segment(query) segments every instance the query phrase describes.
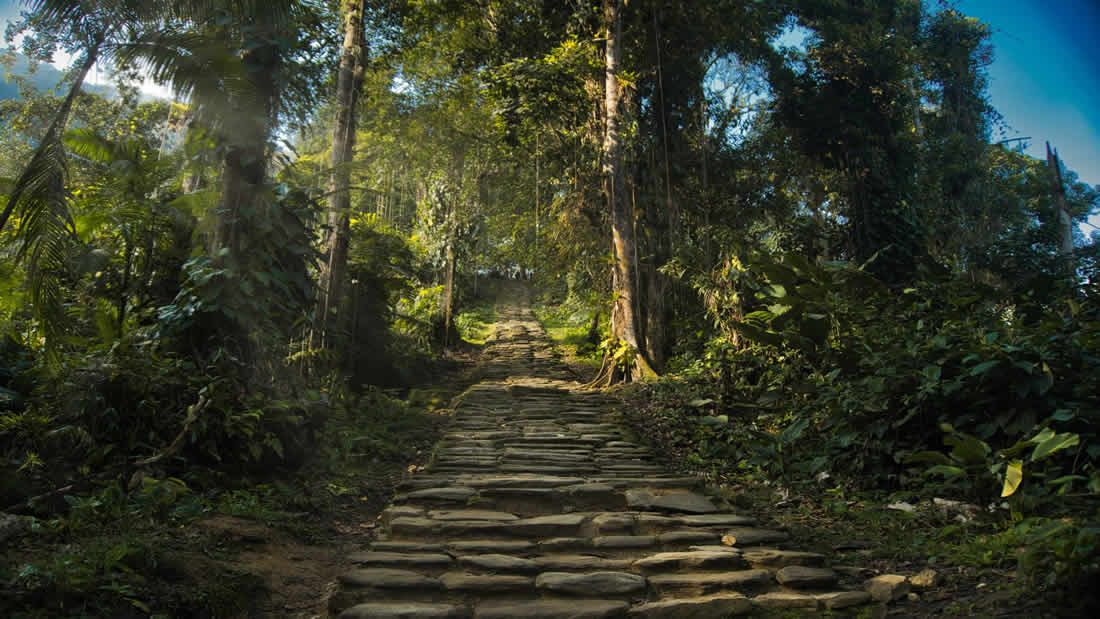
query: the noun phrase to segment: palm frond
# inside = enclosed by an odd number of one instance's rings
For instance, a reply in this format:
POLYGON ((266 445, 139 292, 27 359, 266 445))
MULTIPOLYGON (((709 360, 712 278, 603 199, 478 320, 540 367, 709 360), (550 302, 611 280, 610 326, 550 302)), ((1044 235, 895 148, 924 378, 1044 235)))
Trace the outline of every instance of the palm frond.
POLYGON ((62 140, 71 153, 99 164, 109 164, 125 157, 117 144, 88 128, 77 128, 67 132, 62 140))
POLYGON ((62 306, 62 285, 66 272, 66 264, 74 237, 74 226, 68 210, 68 193, 66 189, 67 169, 64 150, 59 140, 41 144, 16 186, 20 197, 20 214, 18 235, 22 240, 17 256, 26 260, 28 267, 28 281, 32 307, 51 348, 55 345, 64 331, 66 322, 62 306))
POLYGON ((25 4, 30 12, 40 16, 50 21, 62 23, 67 22, 72 23, 80 20, 88 13, 90 8, 87 3, 80 0, 25 0, 25 4))
POLYGON ((170 29, 145 32, 133 40, 119 45, 116 49, 116 56, 121 65, 133 64, 146 68, 153 81, 170 86, 180 98, 206 99, 222 90, 222 75, 238 72, 229 69, 240 62, 223 43, 214 38, 199 32, 170 29))

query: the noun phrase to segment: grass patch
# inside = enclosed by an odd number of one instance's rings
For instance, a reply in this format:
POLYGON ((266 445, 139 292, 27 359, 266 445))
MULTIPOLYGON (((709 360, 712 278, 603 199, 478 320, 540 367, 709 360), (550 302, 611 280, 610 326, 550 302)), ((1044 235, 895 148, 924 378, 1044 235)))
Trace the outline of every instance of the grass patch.
POLYGON ((492 327, 497 318, 495 308, 495 295, 487 286, 485 291, 464 308, 454 319, 455 326, 463 340, 472 344, 483 346, 492 332, 492 327))
MULTIPOLYGON (((561 303, 538 303, 533 307, 534 313, 556 349, 562 353, 567 363, 591 371, 598 371, 602 360, 597 344, 590 339, 589 335, 594 314, 594 309, 576 307, 571 304, 561 303)), ((606 336, 604 324, 600 324, 598 337, 602 340, 606 336)))

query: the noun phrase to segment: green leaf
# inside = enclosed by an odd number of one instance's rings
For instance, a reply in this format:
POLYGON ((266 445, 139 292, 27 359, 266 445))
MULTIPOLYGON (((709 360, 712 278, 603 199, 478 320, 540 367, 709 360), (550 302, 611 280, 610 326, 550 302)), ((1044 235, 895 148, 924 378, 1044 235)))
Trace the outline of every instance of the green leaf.
POLYGON ((1053 436, 1039 443, 1032 454, 1031 461, 1037 461, 1052 454, 1057 451, 1078 445, 1080 439, 1079 435, 1072 433, 1061 433, 1053 436))
POLYGON ((1057 421, 1068 421, 1074 418, 1075 416, 1072 410, 1066 409, 1058 409, 1052 414, 1051 418, 1057 421))
POLYGON ((706 398, 704 399, 699 399, 693 400, 687 404, 689 406, 697 408, 713 403, 715 401, 712 399, 706 398))
POLYGON ((1053 437, 1055 433, 1052 429, 1048 428, 1043 428, 1038 434, 1030 439, 1029 440, 1034 443, 1041 443, 1048 440, 1053 437))
POLYGON ((975 366, 970 372, 969 376, 975 376, 986 373, 995 366, 1001 362, 998 360, 989 360, 981 363, 975 366))
POLYGON ((1054 383, 1054 379, 1052 373, 1046 372, 1033 378, 1032 383, 1033 388, 1036 393, 1041 396, 1046 394, 1050 390, 1054 383))
POLYGON ((1010 496, 1016 492, 1022 482, 1023 477, 1022 460, 1012 460, 1008 465, 1006 471, 1004 485, 1002 491, 1001 497, 1006 497, 1010 496))
POLYGON ((1087 477, 1080 475, 1065 475, 1067 476, 1060 477, 1056 479, 1047 481, 1047 485, 1054 486, 1062 485, 1072 481, 1078 480, 1082 481, 1086 481, 1089 479, 1087 477))
POLYGON ((728 415, 720 415, 718 416, 705 416, 699 419, 699 424, 710 426, 716 426, 728 424, 728 415))
POLYGON ((974 465, 983 463, 990 450, 989 446, 984 442, 974 437, 960 433, 954 448, 951 454, 958 460, 969 465, 974 465))
POLYGON ((768 311, 776 317, 781 316, 787 313, 794 306, 783 304, 773 304, 767 306, 768 311))
POLYGON ((963 469, 955 466, 939 465, 929 468, 925 473, 929 475, 935 474, 939 474, 949 478, 962 476, 966 473, 963 469))

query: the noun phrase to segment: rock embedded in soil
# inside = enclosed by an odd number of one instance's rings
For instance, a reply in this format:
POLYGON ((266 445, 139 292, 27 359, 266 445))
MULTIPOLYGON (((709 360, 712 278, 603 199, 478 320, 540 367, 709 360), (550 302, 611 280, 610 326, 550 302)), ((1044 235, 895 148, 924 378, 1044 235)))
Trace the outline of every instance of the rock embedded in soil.
POLYGON ((940 581, 940 576, 937 571, 930 569, 923 569, 915 575, 909 577, 909 581, 915 591, 924 591, 936 587, 940 581))
POLYGON ((881 602, 888 602, 896 600, 906 596, 910 590, 910 585, 905 576, 889 574, 874 577, 865 582, 865 589, 871 596, 875 600, 881 602))
POLYGON ((815 597, 823 604, 826 609, 841 609, 865 604, 871 600, 871 594, 865 591, 845 591, 843 592, 838 592, 818 594, 815 597))

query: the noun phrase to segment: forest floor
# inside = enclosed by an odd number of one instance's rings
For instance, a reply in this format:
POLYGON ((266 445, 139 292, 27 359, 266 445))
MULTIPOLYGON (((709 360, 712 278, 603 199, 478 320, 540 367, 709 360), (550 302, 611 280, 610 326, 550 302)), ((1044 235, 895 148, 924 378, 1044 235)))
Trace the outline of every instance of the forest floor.
MULTIPOLYGON (((263 488, 231 493, 219 509, 178 528, 159 526, 124 534, 71 536, 63 542, 29 535, 0 549, 0 566, 22 566, 49 556, 54 568, 42 578, 74 577, 63 570, 67 556, 110 555, 116 548, 137 548, 146 558, 121 558, 125 571, 142 571, 142 593, 131 596, 132 614, 105 611, 74 597, 84 608, 69 616, 102 617, 258 617, 309 619, 326 616, 327 599, 339 574, 349 568, 347 556, 373 542, 378 516, 390 501, 398 484, 426 464, 450 414, 448 403, 478 379, 482 357, 480 345, 469 345, 453 354, 431 379, 431 389, 409 399, 429 413, 432 427, 399 453, 334 470, 306 468, 260 503, 255 500, 263 488)), ((730 502, 750 509, 762 524, 789 531, 793 546, 830 555, 835 565, 858 565, 869 576, 879 574, 911 575, 928 568, 937 570, 942 582, 933 588, 890 605, 868 610, 870 617, 971 617, 1010 618, 1075 616, 1050 607, 1021 587, 1014 572, 989 558, 1012 550, 988 547, 994 528, 979 520, 961 524, 952 516, 921 510, 911 513, 885 507, 899 498, 882 493, 845 492, 829 483, 811 483, 799 488, 783 488, 759 476, 748 475, 743 478, 715 480, 730 502)), ((595 370, 591 359, 577 354, 578 334, 561 331, 557 340, 565 362, 582 381, 595 370)), ((22 600, 20 613, 9 616, 29 619, 59 615, 34 612, 32 600, 22 600)), ((684 464, 677 454, 668 454, 671 468, 684 464)), ((0 616, 5 608, 5 589, 0 586, 0 616)), ((482 311, 482 319, 491 320, 491 312, 482 311)))
MULTIPOLYGON (((117 527, 80 526, 74 508, 65 519, 34 521, 31 535, 17 536, 0 545, 0 574, 24 586, 8 586, 0 576, 0 616, 16 619, 53 619, 57 617, 165 618, 262 618, 303 619, 326 616, 327 593, 341 571, 348 569, 347 556, 372 541, 377 517, 393 497, 395 486, 429 461, 435 443, 450 416, 449 403, 477 379, 481 346, 466 343, 435 364, 426 385, 399 395, 416 420, 400 439, 400 449, 389 448, 367 461, 334 461, 323 456, 294 474, 257 484, 228 481, 201 516, 177 524, 128 518, 117 527)), ((55 505, 62 513, 73 506, 55 505)))
MULTIPOLYGON (((366 548, 374 538, 378 517, 393 498, 395 487, 413 472, 423 467, 431 457, 432 447, 449 418, 449 407, 432 411, 436 422, 430 433, 419 438, 417 448, 396 459, 381 459, 345 472, 345 477, 355 478, 354 487, 333 489, 331 480, 324 475, 305 480, 310 493, 322 495, 337 492, 342 500, 332 502, 330 509, 314 511, 305 518, 264 522, 249 518, 219 515, 202 520, 189 527, 189 534, 206 543, 221 543, 226 552, 213 567, 232 573, 245 574, 256 579, 262 600, 247 610, 244 616, 269 618, 310 619, 327 616, 327 600, 338 574, 349 569, 348 554, 366 548)), ((450 353, 447 371, 436 376, 430 389, 435 400, 450 401, 475 381, 480 347, 467 345, 461 352, 450 353)), ((197 581, 210 572, 193 563, 189 570, 197 581)))
MULTIPOLYGON (((860 566, 866 577, 884 574, 914 575, 929 568, 938 574, 938 585, 872 611, 871 616, 903 618, 938 617, 1025 618, 1082 616, 1075 607, 1077 600, 1054 600, 1035 594, 1034 587, 1022 581, 1012 563, 1023 548, 1009 547, 997 535, 1004 514, 973 513, 963 501, 957 511, 950 490, 943 493, 947 510, 917 499, 914 493, 856 490, 859 480, 807 480, 790 488, 749 469, 735 472, 711 470, 707 462, 690 464, 690 455, 661 448, 671 443, 645 415, 647 393, 632 386, 621 386, 615 389, 629 403, 620 410, 620 418, 642 440, 652 445, 670 469, 705 477, 734 504, 748 509, 766 526, 789 532, 791 546, 832 556, 836 565, 860 566)), ((600 365, 584 335, 590 318, 563 304, 542 304, 535 311, 566 365, 584 382, 593 377, 600 365)))

